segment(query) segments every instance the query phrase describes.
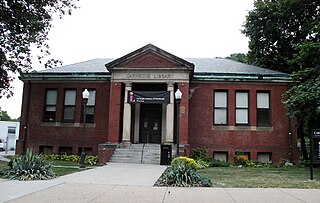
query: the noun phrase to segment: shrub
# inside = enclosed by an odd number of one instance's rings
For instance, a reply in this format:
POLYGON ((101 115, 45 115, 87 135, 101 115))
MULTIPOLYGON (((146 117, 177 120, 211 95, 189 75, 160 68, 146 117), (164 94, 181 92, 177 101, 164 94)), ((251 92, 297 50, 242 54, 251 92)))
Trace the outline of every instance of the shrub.
POLYGON ((181 167, 177 168, 172 167, 168 167, 166 170, 159 179, 156 184, 156 185, 161 186, 172 186, 183 187, 194 186, 211 187, 212 183, 210 179, 204 177, 196 173, 193 169, 189 168, 185 168, 181 167))
POLYGON ((175 169, 181 168, 184 169, 191 169, 196 170, 200 169, 200 167, 196 162, 194 159, 182 156, 180 157, 174 158, 171 163, 171 166, 175 169))
POLYGON ((200 169, 208 168, 210 166, 210 162, 212 161, 208 161, 208 158, 207 160, 203 159, 198 159, 197 158, 196 163, 199 165, 200 169))
POLYGON ((205 159, 209 158, 207 149, 205 148, 196 148, 192 150, 190 157, 196 160, 201 159, 205 159))
POLYGON ((85 161, 84 160, 85 165, 92 165, 90 166, 94 165, 97 165, 98 163, 98 157, 96 156, 86 156, 85 161))
POLYGON ((235 164, 238 165, 247 166, 245 165, 249 164, 249 161, 247 157, 247 156, 240 154, 238 155, 236 155, 235 160, 235 164))
POLYGON ((230 165, 231 164, 225 161, 217 160, 213 159, 209 164, 210 167, 229 167, 230 165))
MULTIPOLYGON (((76 163, 80 161, 80 156, 76 155, 62 155, 50 154, 48 155, 41 155, 47 160, 56 160, 67 161, 74 162, 76 163)), ((98 157, 96 156, 91 156, 87 155, 84 163, 87 165, 97 165, 98 163, 98 157)))
POLYGON ((11 161, 9 165, 11 167, 5 173, 5 177, 7 177, 11 179, 20 180, 45 180, 53 178, 55 176, 52 170, 51 169, 51 165, 48 163, 46 161, 43 157, 37 155, 33 155, 32 150, 27 150, 26 154, 24 155, 18 156, 11 161))

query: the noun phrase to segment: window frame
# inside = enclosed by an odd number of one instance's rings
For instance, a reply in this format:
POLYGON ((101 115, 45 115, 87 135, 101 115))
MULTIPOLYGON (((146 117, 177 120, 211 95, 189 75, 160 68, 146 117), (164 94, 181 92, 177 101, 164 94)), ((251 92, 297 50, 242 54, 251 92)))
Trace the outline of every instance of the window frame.
POLYGON ((222 89, 216 89, 218 90, 214 90, 213 95, 213 124, 219 126, 227 126, 229 122, 228 121, 228 114, 229 108, 228 110, 228 105, 229 95, 228 97, 229 92, 228 90, 222 89), (226 95, 226 106, 224 107, 216 107, 215 103, 216 99, 216 94, 214 93, 220 93, 218 92, 223 93, 227 94, 226 95), (222 123, 216 123, 215 121, 215 117, 216 109, 219 110, 225 110, 226 118, 225 123, 221 124, 222 123))
POLYGON ((248 126, 250 123, 249 106, 250 108, 250 91, 248 90, 236 90, 235 93, 235 125, 240 126, 248 126), (237 107, 237 93, 246 93, 247 95, 247 107, 237 107), (237 123, 237 110, 246 110, 247 112, 247 123, 237 123))
POLYGON ((57 105, 58 95, 58 90, 55 88, 47 88, 49 89, 45 89, 45 97, 44 102, 45 100, 44 106, 43 121, 46 122, 56 122, 57 105), (47 100, 48 92, 50 91, 54 91, 56 92, 55 105, 51 104, 47 104, 47 100), (47 112, 52 112, 54 111, 47 111, 47 107, 55 107, 55 109, 54 113, 53 114, 54 116, 53 120, 50 120, 50 119, 47 112))
POLYGON ((268 127, 272 126, 271 117, 271 108, 270 104, 271 98, 271 91, 257 91, 256 94, 256 118, 257 126, 260 127, 268 127), (258 108, 258 94, 261 94, 259 93, 268 94, 268 108, 258 108), (259 123, 260 119, 259 118, 259 112, 261 112, 262 111, 267 111, 268 119, 268 123, 259 123))
POLYGON ((63 105, 62 122, 69 123, 74 123, 75 121, 76 104, 77 102, 76 103, 77 97, 77 90, 75 89, 64 89, 64 94, 63 105), (68 105, 64 104, 66 103, 66 92, 68 91, 73 91, 75 92, 74 105, 68 105), (66 112, 65 114, 66 108, 72 108, 73 106, 73 119, 67 119, 65 118, 66 112))

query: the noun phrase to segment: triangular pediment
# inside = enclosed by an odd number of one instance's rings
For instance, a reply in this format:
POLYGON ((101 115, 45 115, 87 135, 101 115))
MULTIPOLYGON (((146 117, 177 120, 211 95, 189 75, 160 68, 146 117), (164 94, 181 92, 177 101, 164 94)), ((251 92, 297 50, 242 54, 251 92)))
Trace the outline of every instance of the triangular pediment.
POLYGON ((145 46, 124 56, 109 63, 105 65, 111 73, 114 69, 120 69, 141 68, 143 69, 148 68, 159 68, 164 69, 169 68, 186 69, 190 71, 194 71, 194 64, 191 63, 183 59, 169 53, 151 44, 145 46))

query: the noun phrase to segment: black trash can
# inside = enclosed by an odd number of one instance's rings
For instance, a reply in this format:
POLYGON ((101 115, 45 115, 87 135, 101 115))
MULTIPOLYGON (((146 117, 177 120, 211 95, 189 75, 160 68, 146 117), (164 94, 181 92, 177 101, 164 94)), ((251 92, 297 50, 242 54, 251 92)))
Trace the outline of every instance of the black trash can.
POLYGON ((161 147, 161 156, 160 165, 169 165, 171 164, 172 156, 172 146, 170 145, 166 145, 162 144, 161 147))

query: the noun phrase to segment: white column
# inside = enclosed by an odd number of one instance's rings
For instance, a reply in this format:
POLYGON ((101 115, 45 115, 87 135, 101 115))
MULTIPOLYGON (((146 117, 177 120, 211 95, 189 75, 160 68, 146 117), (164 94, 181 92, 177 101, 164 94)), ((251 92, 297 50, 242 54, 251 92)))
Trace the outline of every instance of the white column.
POLYGON ((141 104, 137 103, 135 105, 135 120, 134 135, 134 143, 139 143, 139 139, 140 125, 140 105, 141 104))
POLYGON ((165 143, 173 143, 174 125, 174 84, 172 83, 168 83, 167 86, 167 91, 169 91, 170 97, 170 103, 167 104, 166 113, 166 136, 165 143))
POLYGON ((131 105, 132 104, 128 103, 128 95, 130 90, 131 92, 132 88, 132 84, 130 83, 126 83, 125 86, 124 104, 123 119, 123 128, 122 143, 126 145, 126 144, 130 144, 130 138, 131 120, 131 105))

